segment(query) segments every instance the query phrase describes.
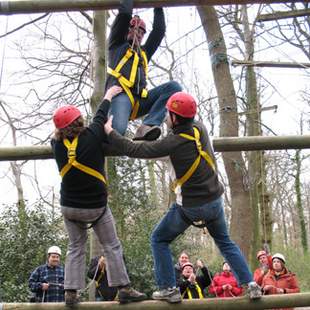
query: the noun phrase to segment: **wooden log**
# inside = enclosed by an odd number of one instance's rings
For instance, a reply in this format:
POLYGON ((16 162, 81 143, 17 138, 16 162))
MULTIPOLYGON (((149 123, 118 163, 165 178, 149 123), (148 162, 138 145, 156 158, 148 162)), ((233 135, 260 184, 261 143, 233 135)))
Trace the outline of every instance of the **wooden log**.
MULTIPOLYGON (((305 149, 310 148, 310 135, 303 135, 299 136, 276 136, 266 137, 260 136, 238 137, 229 137, 213 138, 213 147, 216 152, 250 151, 263 150, 299 149, 305 149)), ((50 159, 54 157, 50 146, 20 146, 18 147, 0 147, 0 161, 32 160, 43 159, 50 159)))
POLYGON ((310 14, 310 9, 303 9, 301 10, 297 10, 277 12, 266 14, 262 14, 257 17, 257 21, 261 22, 277 20, 282 19, 292 18, 305 16, 309 16, 310 14))
MULTIPOLYGON (((8 15, 11 14, 35 13, 44 12, 70 11, 93 10, 102 10, 119 8, 119 0, 42 0, 7 0, 5 1, 0 1, 0 14, 8 15)), ((255 3, 281 3, 281 0, 135 0, 134 5, 137 8, 142 8, 164 6, 164 7, 177 6, 206 5, 250 4, 255 3)), ((289 2, 300 2, 297 0, 292 0, 289 2)), ((305 2, 310 2, 310 0, 302 0, 305 2)))
POLYGON ((232 60, 231 62, 232 66, 239 66, 237 65, 243 66, 262 67, 268 67, 287 68, 304 68, 302 69, 310 68, 310 63, 306 63, 288 62, 282 62, 262 61, 250 61, 236 60, 232 60))
MULTIPOLYGON (((185 300, 181 303, 176 305, 161 301, 147 301, 122 305, 120 305, 116 302, 82 302, 74 309, 79 310, 83 309, 88 310, 113 310, 117 309, 124 310, 220 310, 224 309, 237 310, 249 310, 291 307, 299 307, 310 306, 310 293, 300 293, 298 294, 288 294, 264 296, 258 300, 251 300, 247 297, 223 298, 209 298, 201 300, 197 299, 191 300, 185 300)), ((68 310, 63 303, 3 303, 0 309, 5 310, 68 310)))

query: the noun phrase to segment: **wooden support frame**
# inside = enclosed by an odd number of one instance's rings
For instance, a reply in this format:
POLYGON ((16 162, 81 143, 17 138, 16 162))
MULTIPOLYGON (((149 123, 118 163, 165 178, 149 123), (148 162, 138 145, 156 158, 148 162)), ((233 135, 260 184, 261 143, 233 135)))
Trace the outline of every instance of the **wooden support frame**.
POLYGON ((277 12, 266 14, 262 14, 258 16, 257 21, 262 22, 277 20, 282 19, 293 18, 305 16, 309 16, 310 14, 310 9, 303 9, 301 10, 287 11, 277 12))
MULTIPOLYGON (((45 0, 9 0, 3 1, 0 1, 0 14, 5 15, 16 14, 48 12, 72 11, 95 10, 101 10, 114 9, 119 7, 119 0, 45 0)), ((281 0, 135 0, 134 5, 137 8, 142 8, 162 6, 166 7, 175 6, 208 5, 252 4, 255 3, 281 3, 281 0)), ((300 0, 292 0, 289 2, 300 2, 300 0)), ((304 0, 302 1, 310 2, 310 0, 304 0)))
MULTIPOLYGON (((251 300, 247 297, 213 298, 185 300, 181 303, 176 305, 161 301, 147 301, 136 303, 132 303, 124 305, 120 305, 116 302, 83 302, 78 305, 77 309, 94 310, 113 310, 117 309, 130 310, 219 310, 223 309, 238 310, 249 310, 277 308, 297 307, 310 306, 310 293, 300 293, 298 294, 289 294, 264 296, 258 300, 251 300)), ((67 309, 63 303, 4 303, 0 308, 4 310, 14 310, 18 309, 29 310, 63 310, 67 309)))
POLYGON ((300 68, 305 69, 310 68, 310 63, 306 63, 286 62, 282 62, 262 61, 250 61, 236 60, 232 60, 231 63, 232 66, 242 66, 261 67, 268 67, 287 68, 300 68))
MULTIPOLYGON (((237 137, 222 137, 213 139, 213 147, 216 152, 252 151, 263 150, 299 149, 310 148, 310 135, 304 135, 300 136, 277 136, 267 137, 259 136, 237 137)), ((50 159, 54 157, 50 146, 23 146, 21 147, 0 147, 0 161, 32 160, 45 159, 50 159)))

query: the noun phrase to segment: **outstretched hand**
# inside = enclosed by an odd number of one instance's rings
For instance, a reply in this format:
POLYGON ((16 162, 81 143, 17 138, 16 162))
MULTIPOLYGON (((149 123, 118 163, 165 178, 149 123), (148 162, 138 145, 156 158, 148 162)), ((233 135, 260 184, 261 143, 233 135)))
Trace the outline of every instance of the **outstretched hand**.
POLYGON ((104 99, 111 101, 112 98, 118 94, 122 92, 123 88, 117 85, 115 85, 111 87, 106 91, 105 97, 104 95, 104 99))
POLYGON ((111 116, 110 116, 108 120, 104 125, 104 129, 106 134, 108 135, 113 131, 112 124, 113 119, 113 115, 111 116))

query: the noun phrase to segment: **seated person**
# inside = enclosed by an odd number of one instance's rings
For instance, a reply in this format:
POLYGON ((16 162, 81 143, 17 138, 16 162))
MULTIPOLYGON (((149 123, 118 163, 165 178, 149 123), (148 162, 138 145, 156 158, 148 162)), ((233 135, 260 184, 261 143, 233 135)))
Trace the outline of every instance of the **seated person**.
POLYGON ((188 262, 189 262, 189 257, 188 255, 184 250, 180 255, 177 262, 174 267, 175 269, 175 273, 176 281, 177 283, 182 274, 182 265, 188 262))
POLYGON ((202 275, 196 275, 194 271, 194 267, 192 263, 186 262, 182 267, 182 273, 176 285, 179 286, 181 295, 183 299, 202 299, 206 296, 203 291, 212 281, 212 276, 206 266, 202 262, 201 260, 197 260, 197 266, 202 270, 202 275))
POLYGON ((259 266, 254 272, 253 278, 256 283, 261 286, 263 278, 267 273, 269 269, 272 269, 272 258, 270 254, 269 254, 264 250, 260 250, 257 254, 257 258, 259 262, 259 266))
POLYGON ((272 270, 269 270, 267 274, 264 277, 262 281, 262 287, 264 294, 268 295, 275 294, 285 294, 296 293, 300 292, 296 276, 295 274, 290 272, 285 266, 286 261, 284 256, 280 253, 277 253, 272 256, 272 270))
POLYGON ((117 294, 117 288, 115 287, 109 287, 108 282, 106 270, 105 260, 103 256, 96 256, 91 260, 87 275, 90 279, 94 279, 95 281, 96 290, 95 295, 96 301, 113 301, 115 298, 117 294))
POLYGON ((219 274, 215 275, 209 288, 209 293, 214 295, 219 298, 232 297, 240 296, 242 293, 242 288, 238 286, 237 280, 231 271, 231 269, 228 263, 224 261, 222 270, 224 270, 219 274))

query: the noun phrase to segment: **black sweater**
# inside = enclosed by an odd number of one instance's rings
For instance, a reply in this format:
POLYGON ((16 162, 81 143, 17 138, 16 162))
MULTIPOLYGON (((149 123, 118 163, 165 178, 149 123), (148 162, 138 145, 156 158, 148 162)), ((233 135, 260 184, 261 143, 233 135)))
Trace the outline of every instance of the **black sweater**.
MULTIPOLYGON (((60 203, 62 206, 78 208, 101 208, 106 206, 107 202, 107 189, 105 184, 101 181, 93 176, 81 171, 74 167, 71 168, 62 179, 60 193, 60 203)), ((108 100, 104 100, 100 105, 91 123, 79 136, 78 145, 76 151, 76 160, 82 164, 92 168, 104 175, 104 168, 105 156, 109 154, 110 150, 107 144, 102 149, 102 143, 106 141, 107 137, 103 129, 103 126, 107 119, 108 111, 110 107, 110 103, 108 100)), ((57 141, 53 138, 51 142, 53 152, 59 171, 65 166, 68 161, 67 153, 67 149, 63 143, 63 141, 57 141)))
MULTIPOLYGON (((127 41, 127 37, 131 18, 132 18, 133 2, 132 0, 122 0, 118 15, 116 17, 112 25, 110 35, 108 40, 109 52, 108 59, 110 68, 115 69, 115 68, 123 57, 132 43, 127 41)), ((141 48, 146 54, 148 61, 149 61, 159 46, 165 34, 166 29, 163 8, 154 8, 154 14, 153 27, 145 43, 141 48)), ((143 66, 142 58, 140 58, 136 76, 135 83, 132 90, 135 95, 140 95, 143 88, 145 88, 147 83, 143 66)), ((121 70, 122 75, 128 79, 129 79, 130 74, 133 61, 133 57, 131 57, 121 70)), ((112 76, 108 75, 105 88, 106 89, 113 85, 119 85, 118 80, 112 76)))
MULTIPOLYGON (((172 165, 177 179, 181 178, 188 170, 194 162, 198 155, 198 153, 195 142, 185 139, 178 134, 185 133, 193 136, 194 134, 192 125, 178 126, 174 128, 172 133, 160 140, 149 142, 134 142, 123 137, 113 130, 109 136, 109 141, 114 147, 118 149, 121 154, 136 158, 157 158, 169 156, 172 165)), ((224 190, 222 185, 219 181, 217 171, 214 171, 204 159, 201 159, 197 169, 187 182, 182 185, 180 194, 182 202, 180 204, 185 207, 195 207, 215 200, 221 196, 224 190)), ((195 121, 194 125, 200 132, 200 140, 202 145, 202 149, 207 151, 215 163, 215 159, 211 143, 205 126, 201 123, 195 121)))

